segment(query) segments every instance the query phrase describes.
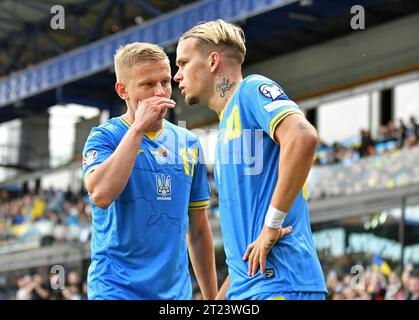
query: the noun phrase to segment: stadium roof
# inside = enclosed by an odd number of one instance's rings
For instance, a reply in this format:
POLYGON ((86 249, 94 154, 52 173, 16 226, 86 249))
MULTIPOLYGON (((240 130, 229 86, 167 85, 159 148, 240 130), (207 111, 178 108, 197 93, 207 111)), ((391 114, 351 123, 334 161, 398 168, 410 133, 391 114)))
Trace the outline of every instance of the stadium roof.
POLYGON ((0 77, 58 55, 109 35, 139 24, 193 2, 193 0, 178 0, 174 1, 152 0, 47 0, 0 0, 0 77), (50 28, 50 21, 56 12, 51 13, 51 8, 57 4, 62 5, 65 10, 65 18, 66 28, 58 32, 50 28))
POLYGON ((172 59, 177 40, 181 33, 195 23, 220 17, 241 25, 245 31, 248 49, 247 65, 269 58, 333 39, 352 32, 350 25, 350 8, 354 5, 363 5, 365 9, 367 28, 419 12, 419 2, 407 0, 267 0, 259 1, 253 0, 241 1, 211 0, 194 2, 186 1, 85 0, 66 0, 59 2, 66 7, 66 23, 69 29, 59 33, 49 28, 50 7, 56 1, 42 0, 35 2, 28 0, 16 1, 0 0, 0 44, 1 48, 0 67, 5 72, 22 68, 51 56, 55 58, 0 79, 0 123, 36 112, 42 112, 54 104, 71 102, 96 106, 102 109, 120 103, 118 98, 110 89, 113 85, 112 56, 115 48, 127 41, 148 41, 164 45, 172 59), (135 25, 136 17, 143 17, 150 20, 140 25, 135 25), (78 49, 66 52, 78 46, 78 49), (132 26, 126 30, 118 30, 132 26))

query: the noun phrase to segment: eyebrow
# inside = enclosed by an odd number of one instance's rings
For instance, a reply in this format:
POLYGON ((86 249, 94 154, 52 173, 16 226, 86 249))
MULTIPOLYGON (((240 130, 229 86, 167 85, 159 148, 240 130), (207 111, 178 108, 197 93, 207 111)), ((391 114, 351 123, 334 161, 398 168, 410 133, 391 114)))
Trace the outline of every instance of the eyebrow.
MULTIPOLYGON (((155 80, 157 79, 153 78, 144 78, 139 80, 138 79, 137 84, 143 84, 149 82, 160 82, 155 80)), ((160 81, 169 80, 169 82, 172 78, 172 76, 170 75, 165 76, 167 77, 163 77, 160 81)))
POLYGON ((175 61, 176 65, 182 64, 180 63, 185 63, 186 61, 186 59, 184 58, 180 58, 176 59, 176 63, 175 61))

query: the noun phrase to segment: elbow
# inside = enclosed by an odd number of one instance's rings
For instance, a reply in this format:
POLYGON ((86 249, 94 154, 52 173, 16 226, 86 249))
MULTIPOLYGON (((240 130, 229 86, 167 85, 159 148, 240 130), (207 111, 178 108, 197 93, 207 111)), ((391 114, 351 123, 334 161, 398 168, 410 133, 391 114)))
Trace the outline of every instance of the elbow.
POLYGON ((299 144, 302 148, 304 153, 308 156, 314 156, 318 143, 318 136, 316 131, 314 130, 307 131, 305 132, 300 134, 299 140, 299 144))
POLYGON ((92 201, 96 207, 98 207, 101 209, 107 209, 110 205, 112 202, 112 200, 108 197, 102 193, 97 192, 93 192, 90 196, 91 196, 92 201))

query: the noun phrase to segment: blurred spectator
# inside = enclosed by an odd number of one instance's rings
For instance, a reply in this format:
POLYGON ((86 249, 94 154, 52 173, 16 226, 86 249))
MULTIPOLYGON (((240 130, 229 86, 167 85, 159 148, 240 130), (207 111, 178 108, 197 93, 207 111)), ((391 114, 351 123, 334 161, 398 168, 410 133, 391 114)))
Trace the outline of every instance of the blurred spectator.
POLYGON ((88 288, 87 281, 84 281, 82 285, 82 291, 81 300, 88 300, 88 294, 87 296, 88 288))
POLYGON ((406 298, 406 300, 419 300, 419 269, 415 269, 417 270, 412 270, 409 275, 408 286, 408 290, 409 292, 406 298))
POLYGON ((389 284, 388 284, 385 296, 385 300, 398 300, 400 297, 400 295, 398 296, 401 290, 402 286, 400 278, 397 272, 395 271, 394 271, 390 274, 389 279, 389 284))
POLYGON ((399 133, 399 129, 395 127, 394 123, 391 119, 387 124, 387 134, 385 138, 385 140, 396 140, 398 137, 399 133))
POLYGON ((62 291, 63 296, 65 300, 81 300, 82 296, 82 290, 83 290, 81 281, 80 276, 77 272, 73 271, 72 271, 68 274, 66 286, 65 287, 62 291))
POLYGON ((361 136, 361 144, 359 148, 360 158, 367 156, 374 154, 375 150, 374 147, 374 143, 371 137, 370 132, 365 130, 361 130, 360 134, 361 136))
POLYGON ((46 289, 46 285, 43 276, 39 274, 35 274, 32 278, 32 300, 49 300, 50 296, 49 290, 46 289))
POLYGON ((409 121, 410 125, 408 129, 408 135, 415 136, 417 140, 418 138, 419 140, 419 125, 416 121, 415 117, 413 116, 411 116, 409 121))
POLYGON ((399 131, 397 141, 397 148, 399 148, 399 149, 403 147, 407 137, 407 128, 404 123, 402 119, 400 119, 399 131))
POLYGON ((345 296, 342 290, 341 289, 334 291, 332 294, 332 300, 345 300, 345 296))
POLYGON ((16 293, 16 300, 31 300, 32 298, 32 283, 30 275, 27 274, 17 279, 17 285, 18 289, 16 293))
POLYGON ((2 300, 6 300, 7 296, 6 289, 7 279, 5 277, 1 276, 0 277, 0 301, 2 300))

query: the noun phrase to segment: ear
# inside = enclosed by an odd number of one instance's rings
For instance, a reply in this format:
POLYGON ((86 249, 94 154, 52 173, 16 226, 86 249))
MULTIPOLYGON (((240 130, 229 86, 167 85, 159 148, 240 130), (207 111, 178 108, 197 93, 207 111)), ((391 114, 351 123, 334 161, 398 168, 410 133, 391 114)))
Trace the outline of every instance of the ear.
POLYGON ((118 81, 115 84, 115 89, 117 93, 121 99, 126 100, 129 98, 126 89, 125 85, 122 82, 118 81))
POLYGON ((209 60, 210 70, 211 72, 215 72, 220 64, 220 53, 215 51, 213 53, 212 51, 210 55, 209 56, 209 60))

